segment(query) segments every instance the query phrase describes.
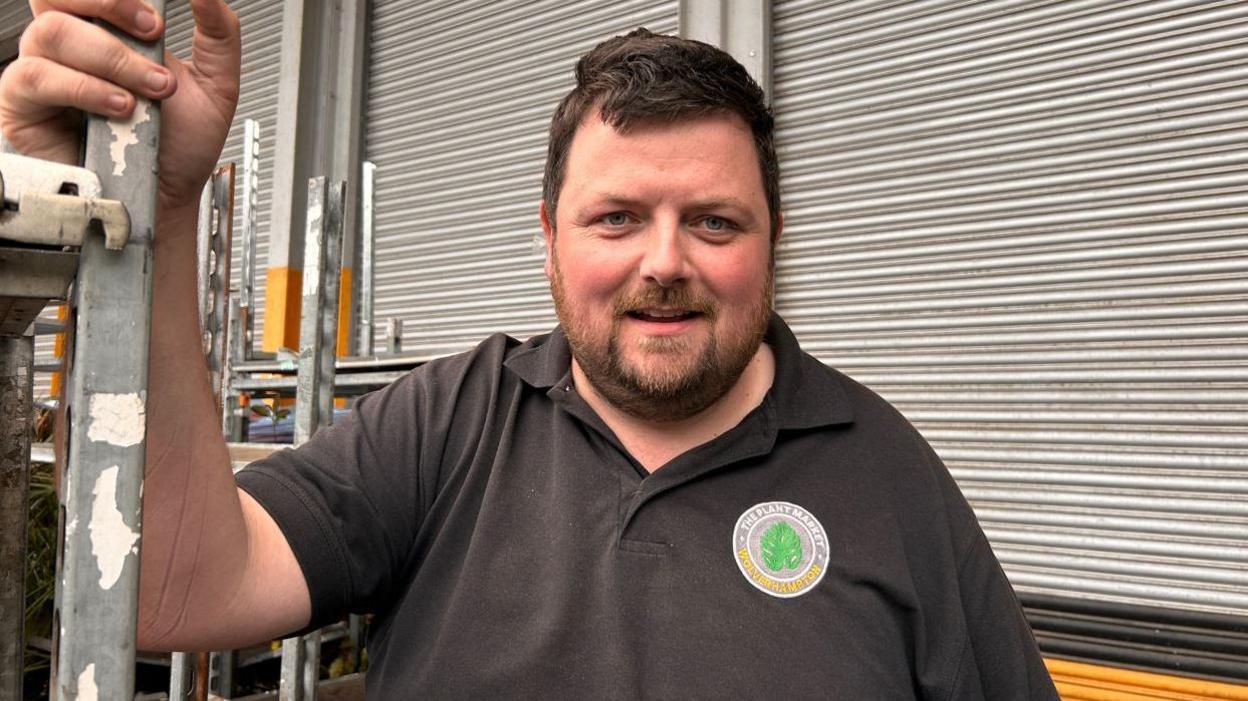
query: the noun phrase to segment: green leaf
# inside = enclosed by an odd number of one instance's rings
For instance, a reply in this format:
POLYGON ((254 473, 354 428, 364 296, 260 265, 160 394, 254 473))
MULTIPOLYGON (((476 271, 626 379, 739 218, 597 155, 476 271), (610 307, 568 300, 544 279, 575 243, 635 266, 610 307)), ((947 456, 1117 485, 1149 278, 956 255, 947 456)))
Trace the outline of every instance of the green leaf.
POLYGON ((760 538, 760 547, 765 566, 773 572, 779 572, 783 569, 795 569, 802 560, 802 549, 799 536, 791 526, 781 520, 768 528, 760 538))

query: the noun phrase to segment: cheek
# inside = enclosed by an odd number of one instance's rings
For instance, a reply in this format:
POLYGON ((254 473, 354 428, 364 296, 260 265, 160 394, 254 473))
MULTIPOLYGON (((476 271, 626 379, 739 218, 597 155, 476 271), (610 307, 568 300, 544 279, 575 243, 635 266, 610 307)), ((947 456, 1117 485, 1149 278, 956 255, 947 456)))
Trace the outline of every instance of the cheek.
POLYGON ((763 290, 767 280, 769 259, 766 251, 761 254, 752 251, 726 256, 715 257, 711 264, 703 268, 702 280, 712 293, 726 301, 754 301, 763 290))

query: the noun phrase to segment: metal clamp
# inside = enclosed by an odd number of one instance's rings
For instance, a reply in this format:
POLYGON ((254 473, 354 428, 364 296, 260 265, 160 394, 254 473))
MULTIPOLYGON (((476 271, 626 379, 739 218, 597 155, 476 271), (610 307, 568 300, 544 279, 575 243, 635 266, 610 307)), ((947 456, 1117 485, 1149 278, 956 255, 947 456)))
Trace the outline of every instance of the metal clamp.
POLYGON ((81 246, 93 223, 98 223, 105 236, 105 248, 118 251, 125 246, 130 234, 130 216, 120 201, 102 199, 100 181, 97 175, 87 169, 14 154, 0 154, 0 239, 49 246, 81 246))

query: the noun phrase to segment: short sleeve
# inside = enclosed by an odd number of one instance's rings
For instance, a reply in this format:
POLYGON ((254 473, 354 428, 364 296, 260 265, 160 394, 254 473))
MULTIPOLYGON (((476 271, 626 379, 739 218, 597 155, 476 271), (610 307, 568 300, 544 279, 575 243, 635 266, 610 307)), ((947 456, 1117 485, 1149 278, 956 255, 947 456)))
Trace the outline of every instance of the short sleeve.
POLYGON ((972 509, 946 467, 930 446, 920 438, 920 446, 939 484, 955 559, 952 565, 957 572, 951 583, 957 589, 956 604, 944 616, 960 610, 962 621, 946 620, 947 629, 960 629, 963 633, 939 697, 949 701, 1011 699, 1031 701, 1051 701, 1059 698, 1017 597, 972 509))
POLYGON ((237 485, 251 495, 272 515, 294 552, 310 590, 313 626, 338 620, 345 612, 368 612, 386 601, 406 563, 421 519, 420 447, 421 377, 420 368, 387 387, 358 399, 351 412, 333 425, 317 432, 305 445, 268 456, 236 474, 237 485))

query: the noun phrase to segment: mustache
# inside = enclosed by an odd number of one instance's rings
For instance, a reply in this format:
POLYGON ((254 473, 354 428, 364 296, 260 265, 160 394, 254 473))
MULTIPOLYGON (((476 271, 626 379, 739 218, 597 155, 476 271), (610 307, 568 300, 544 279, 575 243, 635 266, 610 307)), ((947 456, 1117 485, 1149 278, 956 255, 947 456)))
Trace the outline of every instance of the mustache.
POLYGON ((616 318, 623 317, 627 312, 659 307, 680 309, 713 317, 716 311, 716 307, 713 301, 682 288, 648 286, 639 290, 622 295, 613 302, 613 313, 616 318))

